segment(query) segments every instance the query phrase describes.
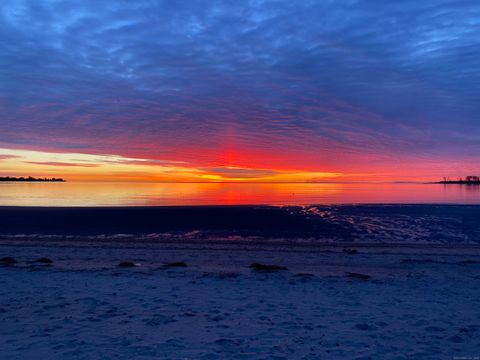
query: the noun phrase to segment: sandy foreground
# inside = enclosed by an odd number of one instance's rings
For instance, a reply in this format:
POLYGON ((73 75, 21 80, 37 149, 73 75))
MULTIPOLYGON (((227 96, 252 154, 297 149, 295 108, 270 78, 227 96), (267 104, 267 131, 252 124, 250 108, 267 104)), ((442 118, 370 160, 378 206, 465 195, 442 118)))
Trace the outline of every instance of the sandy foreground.
POLYGON ((0 257, 13 256, 19 263, 9 266, 0 266, 0 346, 2 359, 474 359, 480 357, 480 249, 476 247, 449 248, 445 247, 360 247, 357 254, 348 255, 339 248, 297 248, 183 245, 179 247, 166 245, 71 243, 55 244, 1 240, 0 257), (254 262, 287 266, 288 270, 267 273, 254 271, 247 266, 254 262), (188 267, 162 268, 162 264, 183 260, 188 267), (368 280, 345 276, 348 271, 372 276, 368 280), (119 261, 134 261, 138 267, 118 268, 119 261), (30 262, 41 257, 47 257, 54 261, 50 265, 30 262))

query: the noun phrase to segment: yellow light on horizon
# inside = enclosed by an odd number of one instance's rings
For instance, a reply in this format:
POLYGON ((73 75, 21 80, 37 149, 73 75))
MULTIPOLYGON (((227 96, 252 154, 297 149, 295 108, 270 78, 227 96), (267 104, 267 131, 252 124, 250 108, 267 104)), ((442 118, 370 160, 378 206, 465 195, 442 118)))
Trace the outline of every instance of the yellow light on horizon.
POLYGON ((339 177, 344 174, 332 172, 311 172, 305 171, 245 168, 231 165, 213 169, 191 166, 187 163, 178 161, 158 160, 125 157, 117 155, 102 155, 75 153, 57 153, 38 151, 0 148, 0 176, 62 177, 70 181, 112 181, 116 182, 127 181, 150 182, 277 182, 309 182, 321 179, 330 179, 339 177), (231 170, 239 170, 239 173, 231 173, 231 170))

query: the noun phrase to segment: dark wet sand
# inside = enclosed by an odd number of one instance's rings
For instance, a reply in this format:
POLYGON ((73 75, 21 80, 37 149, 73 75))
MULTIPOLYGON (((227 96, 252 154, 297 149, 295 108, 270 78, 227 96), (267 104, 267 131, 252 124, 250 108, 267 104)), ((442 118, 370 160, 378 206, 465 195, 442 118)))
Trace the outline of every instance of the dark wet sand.
POLYGON ((0 236, 21 235, 93 236, 97 235, 112 236, 120 234, 140 235, 151 234, 165 234, 180 237, 185 241, 189 238, 254 237, 260 240, 274 238, 287 240, 309 239, 315 241, 333 241, 363 243, 388 243, 403 244, 407 243, 472 244, 480 244, 480 206, 432 205, 324 205, 303 207, 293 206, 282 207, 266 206, 179 206, 155 207, 0 207, 0 236))

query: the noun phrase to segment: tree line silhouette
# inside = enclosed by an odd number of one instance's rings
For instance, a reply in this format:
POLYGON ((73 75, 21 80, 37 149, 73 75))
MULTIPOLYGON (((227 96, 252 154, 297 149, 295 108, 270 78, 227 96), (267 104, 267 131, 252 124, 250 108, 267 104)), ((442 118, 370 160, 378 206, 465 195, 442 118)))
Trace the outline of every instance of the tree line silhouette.
POLYGON ((6 177, 0 177, 0 181, 21 182, 65 182, 65 180, 61 178, 35 178, 30 176, 28 177, 12 177, 8 176, 6 177))
POLYGON ((447 184, 480 184, 480 177, 478 176, 468 176, 464 178, 461 177, 456 180, 450 180, 450 179, 446 177, 441 181, 438 183, 447 184))

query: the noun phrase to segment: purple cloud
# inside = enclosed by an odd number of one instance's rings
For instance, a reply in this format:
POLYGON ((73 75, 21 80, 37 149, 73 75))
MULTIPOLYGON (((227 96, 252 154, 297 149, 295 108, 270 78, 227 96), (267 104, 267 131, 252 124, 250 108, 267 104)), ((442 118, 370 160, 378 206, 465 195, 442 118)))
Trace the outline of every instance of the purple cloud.
POLYGON ((61 167, 97 167, 100 165, 94 164, 81 163, 65 162, 44 162, 30 161, 25 162, 29 164, 40 165, 52 166, 61 167))

